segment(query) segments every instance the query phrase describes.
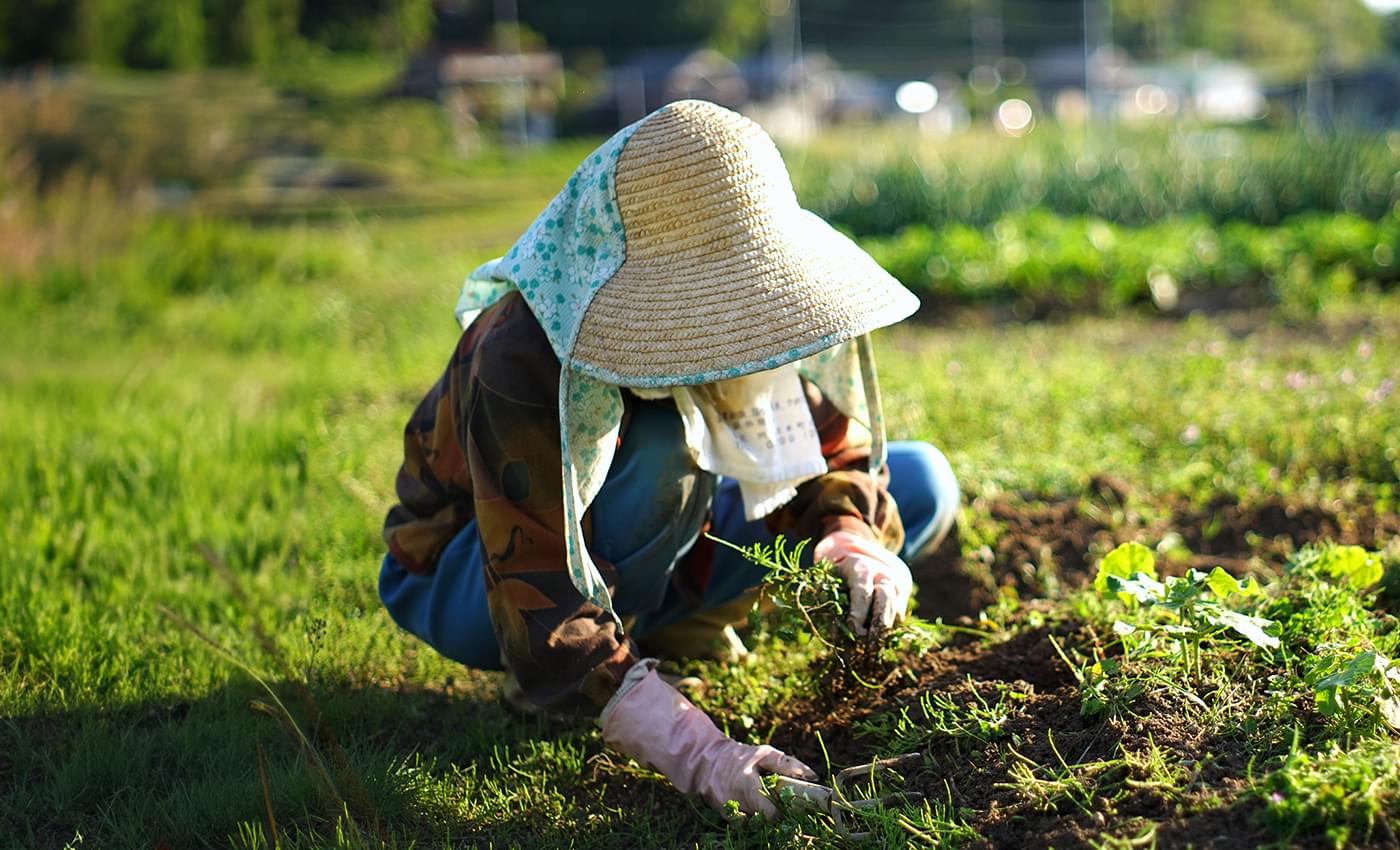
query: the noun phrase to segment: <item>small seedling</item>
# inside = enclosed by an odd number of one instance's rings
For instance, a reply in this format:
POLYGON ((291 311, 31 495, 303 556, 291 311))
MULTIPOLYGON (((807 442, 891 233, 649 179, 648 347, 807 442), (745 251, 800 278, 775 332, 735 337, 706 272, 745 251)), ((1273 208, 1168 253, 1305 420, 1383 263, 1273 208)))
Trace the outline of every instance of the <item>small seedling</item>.
POLYGON ((1169 577, 1164 581, 1158 580, 1155 570, 1155 558, 1149 549, 1136 542, 1119 545, 1101 561, 1094 585, 1100 593, 1114 596, 1130 610, 1139 614, 1132 623, 1121 619, 1112 624, 1114 631, 1128 646, 1132 637, 1142 635, 1149 639, 1162 634, 1184 649, 1188 673, 1193 669, 1199 674, 1202 643, 1232 631, 1264 650, 1279 647, 1278 624, 1271 620, 1243 613, 1224 604, 1236 597, 1248 598, 1262 596, 1262 591, 1254 578, 1236 579, 1218 566, 1208 573, 1192 569, 1183 577, 1169 577), (1164 620, 1149 619, 1148 610, 1166 613, 1164 620))

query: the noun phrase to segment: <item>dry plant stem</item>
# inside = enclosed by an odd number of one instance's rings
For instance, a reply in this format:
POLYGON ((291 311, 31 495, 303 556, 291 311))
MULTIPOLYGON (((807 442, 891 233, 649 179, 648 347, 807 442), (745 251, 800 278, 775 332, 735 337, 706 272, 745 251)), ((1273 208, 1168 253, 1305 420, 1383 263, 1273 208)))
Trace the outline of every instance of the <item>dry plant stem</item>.
POLYGON ((270 787, 266 769, 264 754, 261 742, 255 742, 255 749, 268 831, 268 838, 273 850, 280 850, 280 840, 271 800, 270 787))
POLYGON ((982 629, 939 622, 937 624, 937 628, 956 634, 962 634, 977 638, 984 641, 993 640, 997 637, 997 633, 982 629))
POLYGON ((326 817, 334 822, 346 808, 345 801, 339 792, 321 755, 314 748, 293 719, 284 709, 271 705, 261 700, 252 700, 249 707, 272 718, 280 725, 297 746, 307 763, 315 766, 318 781, 315 787, 326 817))
POLYGON ((941 846, 940 842, 933 836, 919 829, 904 814, 899 814, 896 818, 896 823, 912 836, 932 847, 936 848, 941 846))

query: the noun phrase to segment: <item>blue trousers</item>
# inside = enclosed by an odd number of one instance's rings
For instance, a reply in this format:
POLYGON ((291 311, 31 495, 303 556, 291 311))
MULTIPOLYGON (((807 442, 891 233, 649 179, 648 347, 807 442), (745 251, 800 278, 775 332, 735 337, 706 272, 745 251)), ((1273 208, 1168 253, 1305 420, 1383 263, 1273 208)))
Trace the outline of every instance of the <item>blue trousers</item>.
MULTIPOLYGON (((680 421, 673 408, 660 404, 637 404, 603 488, 590 507, 592 526, 591 551, 616 566, 619 580, 613 599, 618 614, 637 618, 628 633, 637 638, 702 611, 718 608, 752 590, 763 579, 763 570, 726 547, 716 547, 708 582, 698 603, 669 580, 677 560, 694 544, 708 504, 712 518, 711 535, 742 546, 774 540, 762 520, 746 521, 738 482, 695 470, 684 444, 680 421)), ((395 622, 453 660, 477 669, 501 669, 500 655, 487 604, 481 540, 474 520, 467 523, 443 551, 433 574, 408 574, 390 554, 384 557, 379 578, 379 595, 395 622)), ((906 561, 945 535, 954 523, 960 498, 956 479, 944 455, 929 444, 897 441, 889 446, 890 492, 898 506, 907 537, 899 555, 906 561)))

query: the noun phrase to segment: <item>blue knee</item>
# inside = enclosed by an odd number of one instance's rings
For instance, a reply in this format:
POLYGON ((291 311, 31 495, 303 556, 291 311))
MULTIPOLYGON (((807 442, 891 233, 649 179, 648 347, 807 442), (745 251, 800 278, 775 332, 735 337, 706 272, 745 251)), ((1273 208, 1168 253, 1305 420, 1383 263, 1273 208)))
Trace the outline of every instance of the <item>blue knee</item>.
POLYGON ((897 505, 904 525, 906 537, 900 556, 908 561, 927 548, 936 547, 951 530, 956 520, 961 498, 958 482, 947 459, 937 448, 923 442, 895 442, 890 445, 888 461, 890 472, 889 490, 897 505))
POLYGON ((434 572, 427 575, 410 574, 390 555, 385 556, 381 569, 378 586, 380 598, 394 622, 427 643, 443 656, 477 669, 501 669, 499 649, 487 608, 484 578, 479 559, 471 556, 476 548, 475 526, 472 522, 444 551, 434 572))

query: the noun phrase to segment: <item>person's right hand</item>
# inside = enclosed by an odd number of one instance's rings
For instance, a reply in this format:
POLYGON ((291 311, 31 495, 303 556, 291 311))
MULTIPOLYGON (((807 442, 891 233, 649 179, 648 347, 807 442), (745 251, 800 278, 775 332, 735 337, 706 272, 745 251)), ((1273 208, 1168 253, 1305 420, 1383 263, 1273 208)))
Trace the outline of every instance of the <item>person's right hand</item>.
POLYGON ((739 743, 724 735, 704 713, 651 670, 610 706, 602 718, 603 741, 611 747, 662 773, 680 791, 699 794, 709 805, 722 812, 728 800, 736 801, 742 812, 774 817, 777 811, 763 789, 762 773, 776 773, 814 782, 816 774, 803 763, 769 746, 753 746, 739 743))
POLYGON ((849 622, 855 634, 863 636, 872 631, 883 633, 905 619, 913 587, 911 572, 902 560, 875 541, 844 531, 837 531, 822 539, 814 549, 814 559, 833 562, 838 573, 846 579, 849 591, 850 605, 849 622))

